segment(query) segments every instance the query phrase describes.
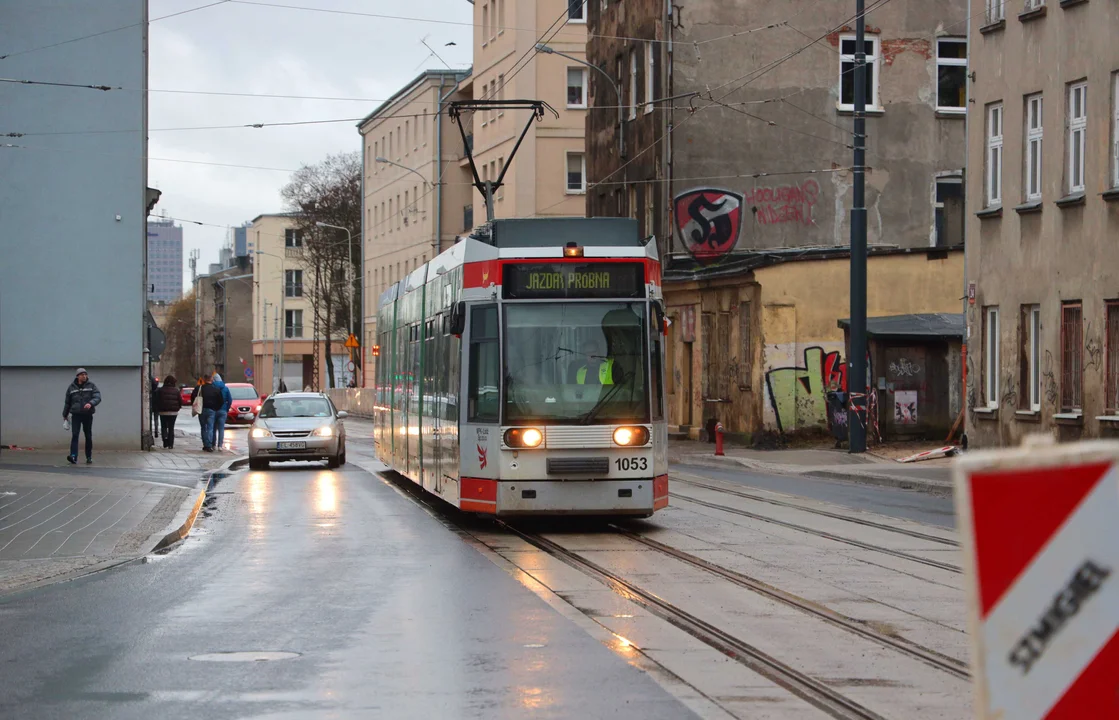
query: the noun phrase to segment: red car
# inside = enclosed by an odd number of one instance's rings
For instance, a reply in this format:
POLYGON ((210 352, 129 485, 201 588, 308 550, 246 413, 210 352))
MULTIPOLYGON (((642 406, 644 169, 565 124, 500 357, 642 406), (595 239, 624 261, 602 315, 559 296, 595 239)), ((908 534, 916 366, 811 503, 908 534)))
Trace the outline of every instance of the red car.
POLYGON ((262 399, 258 394, 254 386, 248 383, 226 383, 233 400, 232 404, 227 414, 226 424, 250 424, 254 422, 261 409, 262 399))
POLYGON ((181 387, 180 394, 181 400, 184 407, 189 407, 191 403, 191 398, 195 386, 185 385, 181 387))

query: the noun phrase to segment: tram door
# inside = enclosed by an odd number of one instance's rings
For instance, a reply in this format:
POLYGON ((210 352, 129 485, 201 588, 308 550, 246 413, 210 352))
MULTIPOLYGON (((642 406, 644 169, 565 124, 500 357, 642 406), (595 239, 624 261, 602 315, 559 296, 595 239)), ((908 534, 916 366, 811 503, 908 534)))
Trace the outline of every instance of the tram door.
POLYGON ((497 462, 500 449, 499 427, 500 407, 501 361, 498 308, 497 304, 471 305, 468 312, 466 362, 466 366, 463 370, 466 401, 462 410, 462 421, 460 438, 461 456, 461 475, 469 477, 494 478, 498 476, 497 462))

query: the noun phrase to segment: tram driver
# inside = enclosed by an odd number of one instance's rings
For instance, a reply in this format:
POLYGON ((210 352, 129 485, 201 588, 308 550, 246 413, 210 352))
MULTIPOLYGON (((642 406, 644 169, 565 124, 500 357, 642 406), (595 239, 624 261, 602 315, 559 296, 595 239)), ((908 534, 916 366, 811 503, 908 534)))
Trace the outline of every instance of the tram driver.
POLYGON ((581 385, 590 384, 610 385, 614 384, 614 358, 602 353, 598 342, 593 338, 586 338, 581 345, 582 365, 577 361, 572 365, 569 375, 569 383, 581 385))

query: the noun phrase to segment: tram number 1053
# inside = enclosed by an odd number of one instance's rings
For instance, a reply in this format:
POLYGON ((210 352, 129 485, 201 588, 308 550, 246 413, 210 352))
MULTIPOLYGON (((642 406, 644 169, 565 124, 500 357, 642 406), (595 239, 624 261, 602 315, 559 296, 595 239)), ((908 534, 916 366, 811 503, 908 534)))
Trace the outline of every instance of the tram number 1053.
POLYGON ((626 458, 624 457, 615 459, 616 468, 620 471, 644 471, 648 469, 648 459, 643 457, 635 458, 626 458))

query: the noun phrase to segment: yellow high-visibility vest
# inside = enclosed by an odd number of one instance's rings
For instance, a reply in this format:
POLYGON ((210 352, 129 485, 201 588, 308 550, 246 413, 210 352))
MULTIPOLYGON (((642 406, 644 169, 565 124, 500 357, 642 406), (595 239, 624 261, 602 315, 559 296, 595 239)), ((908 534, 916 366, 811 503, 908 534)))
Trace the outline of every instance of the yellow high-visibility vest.
MULTIPOLYGON (((613 359, 610 358, 600 365, 598 373, 599 377, 599 384, 606 385, 613 385, 612 373, 613 359)), ((585 384, 587 371, 587 366, 582 366, 577 373, 577 384, 585 384)))

